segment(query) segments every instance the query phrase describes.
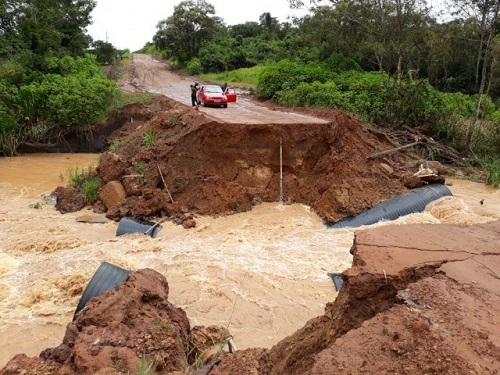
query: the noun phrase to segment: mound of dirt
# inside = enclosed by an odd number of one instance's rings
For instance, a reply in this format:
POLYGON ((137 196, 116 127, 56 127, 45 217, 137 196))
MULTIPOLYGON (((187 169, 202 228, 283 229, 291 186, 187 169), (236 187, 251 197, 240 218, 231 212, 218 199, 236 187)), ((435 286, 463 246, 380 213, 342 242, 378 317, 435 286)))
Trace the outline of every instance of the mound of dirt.
POLYGON ((235 124, 218 121, 202 112, 166 97, 159 97, 151 105, 131 104, 120 114, 107 123, 109 151, 104 154, 97 169, 104 182, 122 185, 126 197, 117 204, 104 201, 107 217, 116 221, 125 216, 146 219, 168 217, 178 223, 192 222, 195 215, 219 216, 247 211, 260 202, 274 202, 283 199, 284 203, 301 203, 309 206, 325 221, 334 222, 347 216, 353 216, 383 201, 407 191, 405 180, 409 174, 408 167, 415 164, 402 154, 395 153, 379 158, 370 158, 374 153, 394 147, 385 138, 370 130, 354 116, 334 109, 321 109, 315 110, 327 123, 279 124, 235 124))

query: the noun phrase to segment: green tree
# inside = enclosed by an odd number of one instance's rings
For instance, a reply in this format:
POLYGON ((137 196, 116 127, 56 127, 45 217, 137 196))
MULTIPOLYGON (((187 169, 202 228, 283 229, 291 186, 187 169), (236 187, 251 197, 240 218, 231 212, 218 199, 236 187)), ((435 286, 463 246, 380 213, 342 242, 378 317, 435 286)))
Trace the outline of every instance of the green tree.
POLYGON ((92 43, 93 49, 94 54, 95 52, 97 63, 104 65, 110 64, 114 62, 116 57, 117 51, 112 44, 104 41, 99 40, 92 43))
POLYGON ((262 29, 262 33, 264 38, 268 41, 275 39, 278 35, 281 29, 280 24, 277 18, 271 16, 270 12, 265 12, 259 17, 260 25, 262 29))
POLYGON ((172 16, 159 22, 157 26, 158 30, 152 39, 155 45, 160 51, 164 51, 166 55, 177 60, 182 64, 185 64, 193 58, 197 56, 201 47, 207 43, 213 40, 216 34, 222 26, 222 20, 215 16, 215 8, 204 0, 195 1, 189 0, 183 1, 174 7, 174 12, 172 16))
POLYGON ((60 57, 65 54, 76 56, 82 55, 87 48, 91 39, 86 33, 86 28, 91 22, 90 14, 96 4, 96 0, 29 0, 17 2, 16 11, 16 29, 26 48, 36 56, 40 57, 48 54, 60 57))

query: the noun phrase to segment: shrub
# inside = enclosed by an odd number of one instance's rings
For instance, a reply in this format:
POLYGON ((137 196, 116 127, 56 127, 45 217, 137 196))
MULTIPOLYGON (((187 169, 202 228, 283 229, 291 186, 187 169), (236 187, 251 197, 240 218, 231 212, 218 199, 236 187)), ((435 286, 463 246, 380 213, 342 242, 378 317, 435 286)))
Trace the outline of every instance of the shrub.
POLYGON ((485 164, 485 168, 488 174, 487 179, 487 184, 491 185, 496 188, 496 187, 500 186, 500 159, 498 158, 497 158, 485 164))
POLYGON ((79 191, 83 195, 86 204, 91 204, 97 201, 99 195, 99 191, 102 185, 102 180, 98 177, 94 177, 84 181, 79 191))
POLYGON ((186 68, 189 74, 194 75, 198 75, 202 73, 202 67, 201 60, 198 58, 194 58, 190 60, 187 65, 186 68))
POLYGON ((282 60, 276 64, 266 67, 259 76, 257 86, 257 94, 264 98, 276 98, 281 90, 293 90, 303 83, 311 83, 316 82, 324 83, 334 77, 334 73, 331 72, 322 65, 318 63, 310 63, 306 64, 294 62, 287 60, 282 60))

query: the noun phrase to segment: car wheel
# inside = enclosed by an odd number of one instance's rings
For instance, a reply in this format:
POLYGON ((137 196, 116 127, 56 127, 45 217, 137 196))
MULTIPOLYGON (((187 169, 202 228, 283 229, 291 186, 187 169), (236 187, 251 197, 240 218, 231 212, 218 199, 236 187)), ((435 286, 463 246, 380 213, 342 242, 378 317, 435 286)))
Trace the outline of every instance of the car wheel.
POLYGON ((225 104, 224 103, 223 108, 227 108, 227 106, 229 105, 225 104))

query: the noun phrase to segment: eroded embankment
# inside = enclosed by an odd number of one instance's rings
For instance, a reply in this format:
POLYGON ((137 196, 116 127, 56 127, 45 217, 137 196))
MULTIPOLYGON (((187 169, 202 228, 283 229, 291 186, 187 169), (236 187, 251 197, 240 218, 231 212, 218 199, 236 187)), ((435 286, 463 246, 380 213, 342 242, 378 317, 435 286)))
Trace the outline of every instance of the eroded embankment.
MULTIPOLYGON (((500 369, 500 330, 497 323, 497 317, 500 310, 500 221, 466 227, 447 225, 426 225, 388 226, 357 232, 352 250, 355 260, 352 268, 344 272, 344 284, 335 302, 327 306, 324 316, 313 319, 295 334, 280 342, 261 357, 257 367, 262 374, 353 374, 357 373, 454 374, 493 374, 500 369)), ((246 366, 228 357, 210 374, 229 374, 237 367, 246 366)), ((240 352, 238 361, 243 360, 240 352)))
POLYGON ((147 363, 155 362, 158 374, 168 374, 175 372, 218 375, 237 374, 395 374, 496 374, 500 369, 500 329, 496 321, 500 310, 500 220, 471 226, 421 224, 400 226, 386 226, 357 232, 353 249, 354 267, 344 272, 344 283, 337 299, 327 307, 324 315, 311 320, 301 329, 268 350, 256 348, 221 354, 212 345, 227 342, 227 332, 210 326, 205 330, 190 326, 184 312, 168 303, 168 285, 164 277, 152 270, 135 271, 121 284, 89 302, 88 306, 67 329, 63 343, 56 348, 45 350, 39 359, 19 355, 12 359, 2 371, 4 375, 18 374, 27 369, 32 374, 105 374, 133 369, 141 355, 147 363), (201 332, 206 344, 193 348, 194 335, 201 332))
POLYGON ((129 118, 128 122, 118 121, 123 125, 109 136, 110 151, 104 155, 97 170, 105 183, 112 183, 111 197, 101 194, 104 204, 97 205, 98 209, 106 211, 107 217, 117 220, 127 215, 140 218, 163 217, 175 218, 181 222, 192 219, 195 214, 215 216, 247 211, 260 202, 277 202, 281 195, 285 202, 307 204, 325 221, 334 222, 346 216, 352 216, 407 190, 404 183, 411 160, 403 155, 395 153, 376 159, 370 158, 375 152, 393 147, 387 140, 370 132, 356 117, 334 110, 321 114, 329 120, 325 123, 297 124, 234 124, 217 122, 201 113, 167 98, 161 98, 149 106, 137 105, 127 107, 121 117, 129 118))

